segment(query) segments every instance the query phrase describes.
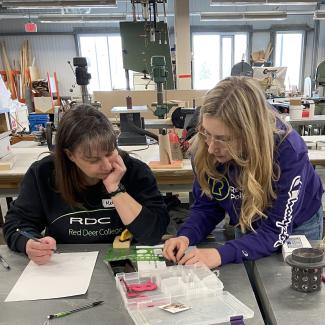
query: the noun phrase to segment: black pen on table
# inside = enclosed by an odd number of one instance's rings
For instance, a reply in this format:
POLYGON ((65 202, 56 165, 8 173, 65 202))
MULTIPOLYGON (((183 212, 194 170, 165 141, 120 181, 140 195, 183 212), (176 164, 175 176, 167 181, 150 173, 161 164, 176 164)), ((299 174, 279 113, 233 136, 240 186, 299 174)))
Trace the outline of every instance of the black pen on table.
POLYGON ((9 265, 6 261, 2 256, 1 254, 0 256, 0 261, 4 268, 8 270, 10 270, 10 266, 9 265))
MULTIPOLYGON (((23 236, 29 239, 31 239, 38 242, 42 243, 42 241, 38 238, 35 237, 31 234, 25 231, 21 230, 17 228, 16 231, 23 236)), ((60 253, 55 249, 50 249, 55 253, 60 253)))
POLYGON ((95 301, 97 302, 90 303, 86 305, 73 309, 69 311, 62 312, 55 314, 48 315, 47 318, 50 319, 58 318, 70 315, 71 314, 77 312, 94 307, 99 305, 103 303, 105 301, 95 301))

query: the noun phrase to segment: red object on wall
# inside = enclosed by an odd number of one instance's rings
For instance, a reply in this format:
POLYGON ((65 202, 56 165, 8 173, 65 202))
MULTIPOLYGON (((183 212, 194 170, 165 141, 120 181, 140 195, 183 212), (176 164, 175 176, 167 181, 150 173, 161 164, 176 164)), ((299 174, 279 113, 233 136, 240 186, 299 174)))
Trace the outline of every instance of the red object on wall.
POLYGON ((303 110, 302 115, 302 117, 309 117, 309 111, 307 110, 303 110))
POLYGON ((193 76, 190 74, 180 74, 176 76, 181 79, 187 78, 191 78, 193 76))
POLYGON ((29 22, 25 24, 25 31, 29 33, 36 32, 37 32, 37 24, 33 22, 29 22))

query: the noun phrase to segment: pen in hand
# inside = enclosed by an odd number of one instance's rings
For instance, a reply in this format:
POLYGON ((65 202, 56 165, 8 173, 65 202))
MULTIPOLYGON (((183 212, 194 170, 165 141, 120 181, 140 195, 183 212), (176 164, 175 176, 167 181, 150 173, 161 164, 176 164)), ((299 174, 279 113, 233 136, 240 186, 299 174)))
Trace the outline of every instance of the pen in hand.
MULTIPOLYGON (((42 241, 38 238, 35 237, 31 234, 25 231, 21 230, 17 228, 16 231, 23 236, 29 239, 31 239, 37 242, 42 243, 42 241)), ((60 253, 55 249, 50 249, 55 253, 60 253)))
POLYGON ((5 269, 10 270, 10 266, 9 265, 4 258, 0 255, 0 261, 3 266, 5 269))
POLYGON ((94 307, 103 303, 105 301, 98 301, 91 303, 77 308, 69 311, 62 312, 55 314, 48 315, 47 318, 50 319, 58 318, 70 315, 71 314, 80 311, 94 307))

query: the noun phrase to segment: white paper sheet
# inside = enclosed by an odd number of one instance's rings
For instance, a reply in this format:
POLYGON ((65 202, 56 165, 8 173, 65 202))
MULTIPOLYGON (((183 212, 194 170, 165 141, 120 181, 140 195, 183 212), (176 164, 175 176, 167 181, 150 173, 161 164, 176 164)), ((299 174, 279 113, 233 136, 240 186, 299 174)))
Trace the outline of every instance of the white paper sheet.
POLYGON ((54 254, 48 264, 42 265, 38 265, 31 261, 28 264, 4 302, 15 301, 34 300, 58 298, 83 294, 87 292, 98 254, 98 250, 93 252, 67 253, 54 254))

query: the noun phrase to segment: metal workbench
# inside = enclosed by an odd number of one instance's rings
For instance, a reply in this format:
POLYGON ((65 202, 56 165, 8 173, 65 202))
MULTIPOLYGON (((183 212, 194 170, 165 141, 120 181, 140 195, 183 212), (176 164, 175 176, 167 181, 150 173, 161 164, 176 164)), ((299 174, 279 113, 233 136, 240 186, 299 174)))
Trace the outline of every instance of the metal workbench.
POLYGON ((300 324, 305 325, 316 325, 325 324, 325 291, 324 284, 320 292, 308 293, 298 292, 291 288, 291 267, 284 262, 282 254, 278 254, 255 261, 254 268, 254 281, 256 285, 258 294, 262 302, 268 325, 295 325, 300 324))
MULTIPOLYGON (((100 251, 87 293, 83 295, 58 299, 16 302, 4 302, 5 299, 29 261, 25 255, 12 252, 4 245, 0 246, 0 253, 7 261, 11 267, 11 271, 6 271, 0 264, 0 325, 7 325, 21 324, 28 325, 43 324, 47 315, 54 313, 71 309, 71 306, 80 306, 88 303, 91 301, 102 300, 106 301, 103 305, 56 320, 52 324, 87 325, 91 324, 96 325, 122 325, 131 325, 133 322, 125 309, 121 298, 116 288, 115 281, 112 271, 103 261, 103 257, 110 245, 108 244, 91 244, 87 245, 58 245, 59 251, 64 252, 89 251, 100 251)), ((228 291, 234 295, 245 304, 254 311, 255 317, 244 321, 246 325, 259 325, 264 324, 262 318, 243 265, 239 264, 236 265, 228 265, 221 268, 220 278, 224 285, 224 290, 228 291)))

